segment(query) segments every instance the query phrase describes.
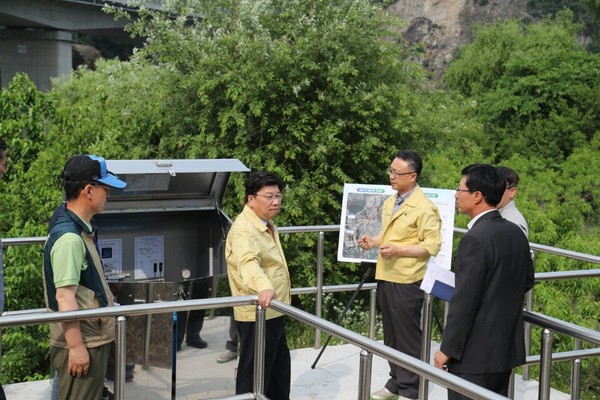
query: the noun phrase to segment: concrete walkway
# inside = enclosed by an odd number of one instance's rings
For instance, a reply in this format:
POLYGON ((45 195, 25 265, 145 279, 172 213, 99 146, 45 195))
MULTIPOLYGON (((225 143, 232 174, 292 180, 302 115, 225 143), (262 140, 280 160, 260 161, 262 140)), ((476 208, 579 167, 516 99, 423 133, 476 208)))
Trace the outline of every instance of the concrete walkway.
MULTIPOLYGON (((310 348, 292 351, 292 381, 291 398, 295 400, 322 400, 326 399, 345 400, 357 398, 360 349, 352 345, 328 346, 315 369, 310 369, 320 350, 310 348)), ((202 332, 202 338, 208 342, 208 348, 202 350, 185 347, 177 354, 176 399, 193 400, 227 396, 234 394, 235 361, 222 364, 216 362, 217 357, 224 349, 224 344, 227 336, 228 318, 221 317, 206 320, 202 332)), ((143 400, 171 399, 171 387, 172 375, 170 369, 150 367, 147 371, 137 364, 133 381, 125 385, 125 399, 143 400)), ((8 400, 50 400, 50 380, 40 381, 7 385, 5 389, 8 400)), ((389 368, 386 360, 374 355, 372 370, 372 391, 380 389, 387 380, 389 368)), ((538 400, 538 386, 536 381, 524 381, 518 376, 515 383, 515 400, 538 400)), ((430 382, 429 389, 429 400, 446 400, 446 390, 430 382)), ((552 390, 551 400, 569 400, 571 396, 552 390)), ((435 343, 432 354, 438 349, 435 343)))

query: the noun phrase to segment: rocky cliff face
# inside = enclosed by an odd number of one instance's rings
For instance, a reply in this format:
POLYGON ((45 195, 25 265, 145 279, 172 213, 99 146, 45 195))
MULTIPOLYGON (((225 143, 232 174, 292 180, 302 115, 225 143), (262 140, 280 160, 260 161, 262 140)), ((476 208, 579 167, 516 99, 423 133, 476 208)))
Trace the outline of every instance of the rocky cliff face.
POLYGON ((442 74, 456 49, 472 40, 472 26, 477 23, 487 24, 499 20, 528 17, 526 6, 527 0, 399 0, 387 7, 389 12, 399 17, 405 21, 403 35, 410 44, 421 43, 425 52, 421 63, 437 77, 442 74))

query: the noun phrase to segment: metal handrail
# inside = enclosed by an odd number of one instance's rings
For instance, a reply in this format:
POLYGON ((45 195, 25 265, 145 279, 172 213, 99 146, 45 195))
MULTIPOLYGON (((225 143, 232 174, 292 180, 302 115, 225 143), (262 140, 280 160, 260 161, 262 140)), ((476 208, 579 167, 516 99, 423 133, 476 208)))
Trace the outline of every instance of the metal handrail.
MULTIPOLYGON (((425 362, 390 348, 376 341, 365 337, 294 307, 275 300, 271 303, 271 308, 341 339, 354 345, 413 371, 438 384, 476 399, 503 400, 507 398, 438 369, 425 362)), ((0 328, 29 325, 104 317, 113 317, 120 321, 126 316, 143 315, 247 305, 257 305, 257 296, 236 296, 194 300, 163 302, 110 307, 95 309, 59 312, 36 312, 8 315, 0 319, 0 328)), ((124 340, 119 340, 117 344, 117 365, 125 365, 124 340)), ((115 381, 116 387, 123 388, 125 377, 123 368, 117 370, 115 381)), ((122 400, 123 390, 115 392, 115 399, 122 400)), ((119 337, 124 338, 124 332, 118 328, 125 324, 118 324, 117 333, 119 337)), ((264 329, 259 335, 264 342, 264 329)))
MULTIPOLYGON (((340 230, 340 225, 314 225, 316 226, 278 227, 279 233, 318 233, 316 281, 318 286, 292 289, 292 294, 317 294, 315 315, 321 316, 322 294, 327 293, 355 290, 359 286, 355 284, 345 285, 323 286, 323 243, 324 232, 335 232, 340 230)), ((576 343, 574 352, 557 353, 552 355, 551 351, 552 341, 552 333, 545 327, 542 339, 547 345, 545 357, 550 365, 552 360, 567 359, 568 356, 577 357, 581 339, 598 344, 596 336, 590 340, 581 338, 586 337, 589 330, 570 323, 531 312, 533 300, 533 290, 528 293, 525 322, 541 324, 542 328, 546 324, 553 329, 574 337, 576 343)), ((535 263, 535 252, 537 251, 573 259, 585 262, 600 264, 600 257, 538 244, 529 243, 535 263)), ((535 274, 535 281, 559 280, 595 277, 600 277, 600 268, 590 270, 548 272, 535 274)), ((33 237, 31 238, 13 238, 3 239, 3 245, 26 245, 43 244, 47 237, 33 237)), ((572 400, 579 399, 578 388, 580 358, 573 359, 572 388, 572 400)), ((541 399, 549 394, 549 365, 546 365, 545 378, 540 370, 540 386, 547 378, 546 387, 540 390, 541 399)), ((523 379, 529 379, 529 366, 537 356, 529 356, 526 363, 523 367, 523 379)), ((317 327, 315 334, 315 348, 320 348, 320 332, 317 327)), ((8 316, 29 313, 29 310, 2 313, 8 316)), ((376 284, 364 284, 363 290, 375 291, 376 284)), ((529 343, 531 329, 529 323, 526 327, 526 342, 529 343)), ((467 233, 466 229, 454 227, 454 232, 461 234, 467 233)), ((370 303, 375 303, 373 295, 370 303)), ((372 316, 371 326, 374 322, 373 312, 372 316)), ((4 325, 4 321, 0 321, 0 327, 4 325)), ((425 400, 427 395, 425 390, 423 394, 425 400)), ((366 372, 371 372, 369 366, 366 372)), ((374 304, 370 304, 372 310, 374 304)))
POLYGON ((297 320, 317 328, 371 353, 379 356, 391 362, 406 368, 442 386, 456 391, 475 399, 490 399, 505 400, 505 397, 467 381, 435 367, 425 362, 401 352, 388 347, 377 341, 365 337, 331 322, 318 318, 307 312, 298 309, 290 305, 274 300, 271 304, 271 308, 297 320))
POLYGON ((532 323, 572 337, 578 339, 600 346, 600 332, 583 327, 564 321, 538 313, 529 311, 524 311, 524 321, 532 323))
POLYGON ((14 238, 3 238, 1 243, 5 246, 11 245, 14 246, 23 245, 27 245, 44 244, 47 238, 46 236, 42 237, 36 237, 14 238))
MULTIPOLYGON (((550 246, 530 242, 529 244, 531 250, 537 251, 550 254, 592 263, 600 264, 600 256, 597 256, 579 252, 568 250, 566 250, 550 246)), ((467 229, 454 227, 454 232, 463 234, 467 232, 467 229)))

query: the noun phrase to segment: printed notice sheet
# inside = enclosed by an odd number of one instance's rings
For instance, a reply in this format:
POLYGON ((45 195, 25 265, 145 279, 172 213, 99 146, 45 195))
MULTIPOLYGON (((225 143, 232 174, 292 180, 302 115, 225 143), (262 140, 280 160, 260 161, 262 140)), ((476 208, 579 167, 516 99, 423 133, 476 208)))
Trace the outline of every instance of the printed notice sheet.
POLYGON ((141 279, 160 278, 164 277, 164 236, 162 235, 153 236, 135 237, 134 241, 135 267, 135 279, 141 279))

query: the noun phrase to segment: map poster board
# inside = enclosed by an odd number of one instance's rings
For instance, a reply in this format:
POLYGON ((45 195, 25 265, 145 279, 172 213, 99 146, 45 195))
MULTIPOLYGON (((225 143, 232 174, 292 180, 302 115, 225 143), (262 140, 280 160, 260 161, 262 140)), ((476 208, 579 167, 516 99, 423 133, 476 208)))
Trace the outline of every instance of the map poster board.
MULTIPOLYGON (((381 229, 381 211, 385 200, 396 193, 389 185, 349 184, 345 184, 342 203, 342 209, 338 247, 338 261, 351 262, 376 262, 378 250, 376 248, 366 251, 360 248, 357 240, 364 235, 374 236, 378 235, 381 229)), ((427 197, 431 199, 438 207, 442 221, 442 246, 437 256, 430 259, 429 264, 434 263, 450 271, 455 208, 455 191, 446 189, 421 188, 427 197)))

